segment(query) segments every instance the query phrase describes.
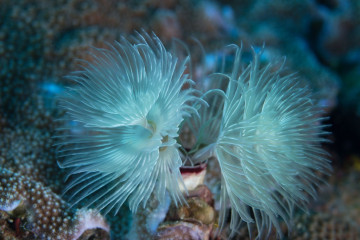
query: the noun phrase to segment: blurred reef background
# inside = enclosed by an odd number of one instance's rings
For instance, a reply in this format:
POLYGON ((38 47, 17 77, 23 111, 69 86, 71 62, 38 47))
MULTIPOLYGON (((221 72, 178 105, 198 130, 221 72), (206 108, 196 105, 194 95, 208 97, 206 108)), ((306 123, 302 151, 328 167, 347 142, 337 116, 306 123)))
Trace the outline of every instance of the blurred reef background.
MULTIPOLYGON (((53 135, 59 124, 57 120, 63 113, 57 109, 56 98, 71 82, 63 77, 80 68, 77 59, 87 59, 91 46, 107 48, 107 44, 131 35, 142 29, 148 32, 153 31, 169 49, 175 37, 188 45, 194 67, 192 70, 194 81, 212 70, 223 46, 234 43, 243 46, 248 50, 252 46, 261 48, 265 43, 265 48, 262 61, 266 62, 286 56, 286 70, 295 73, 310 84, 318 104, 324 107, 328 120, 331 143, 324 146, 330 154, 334 170, 328 184, 320 187, 318 200, 310 203, 308 215, 301 211, 295 213, 294 226, 287 239, 360 239, 360 25, 360 0, 231 0, 219 1, 201 0, 197 1, 185 0, 50 0, 0 0, 0 239, 135 239, 128 236, 136 236, 140 239, 151 239, 144 226, 149 221, 146 217, 157 207, 155 201, 136 216, 131 216, 125 206, 117 216, 104 216, 90 209, 80 208, 74 209, 60 196, 64 186, 65 173, 57 166, 53 135), (203 46, 204 52, 197 42, 203 46)), ((216 186, 211 178, 217 174, 209 162, 207 178, 208 187, 201 185, 191 192, 188 198, 190 208, 175 209, 172 205, 166 216, 165 222, 161 223, 153 239, 211 239, 216 228, 216 193, 211 186, 216 186)), ((235 239, 250 239, 245 227, 235 239)))

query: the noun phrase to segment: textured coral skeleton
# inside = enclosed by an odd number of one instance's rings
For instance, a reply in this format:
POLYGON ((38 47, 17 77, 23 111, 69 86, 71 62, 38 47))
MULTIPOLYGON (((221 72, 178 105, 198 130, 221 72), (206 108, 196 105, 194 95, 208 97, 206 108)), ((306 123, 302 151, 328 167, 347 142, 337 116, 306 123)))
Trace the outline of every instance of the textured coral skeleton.
POLYGON ((284 75, 282 62, 271 62, 262 67, 259 59, 261 53, 253 53, 253 60, 245 68, 241 62, 241 47, 230 45, 235 51, 231 72, 214 73, 214 81, 226 82, 226 89, 211 89, 200 98, 192 87, 192 82, 184 72, 187 60, 181 61, 167 51, 156 35, 137 34, 133 44, 124 39, 107 50, 97 48, 93 55, 94 62, 87 62, 85 68, 69 77, 77 83, 61 99, 61 106, 67 113, 65 133, 59 137, 62 157, 58 164, 64 168, 71 168, 69 174, 70 182, 67 188, 75 204, 88 198, 87 204, 93 204, 103 212, 117 211, 127 200, 131 211, 136 212, 139 205, 146 206, 151 195, 163 203, 167 191, 176 205, 185 203, 180 187, 183 183, 179 170, 183 160, 190 159, 192 163, 200 163, 214 156, 220 164, 222 179, 219 225, 222 230, 226 224, 227 206, 231 205, 231 235, 235 235, 238 228, 243 222, 247 223, 250 231, 254 222, 258 231, 258 238, 268 238, 274 225, 278 236, 282 238, 281 219, 291 228, 292 215, 295 205, 305 210, 309 195, 316 198, 316 187, 323 179, 316 173, 328 174, 331 170, 327 155, 321 146, 327 133, 321 129, 322 113, 313 100, 309 89, 293 75, 284 75), (190 128, 196 139, 194 147, 188 153, 177 141, 182 126, 190 128))
POLYGON ((1 182, 0 180, 0 210, 12 214, 17 215, 17 221, 16 234, 20 237, 22 231, 31 231, 36 239, 68 239, 74 240, 78 239, 86 230, 99 228, 106 232, 105 238, 109 238, 109 233, 110 229, 104 218, 96 210, 86 209, 70 210, 69 205, 57 195, 47 188, 41 183, 32 180, 17 173, 15 173, 3 168, 0 171, 1 182), (20 228, 20 221, 23 221, 20 228))

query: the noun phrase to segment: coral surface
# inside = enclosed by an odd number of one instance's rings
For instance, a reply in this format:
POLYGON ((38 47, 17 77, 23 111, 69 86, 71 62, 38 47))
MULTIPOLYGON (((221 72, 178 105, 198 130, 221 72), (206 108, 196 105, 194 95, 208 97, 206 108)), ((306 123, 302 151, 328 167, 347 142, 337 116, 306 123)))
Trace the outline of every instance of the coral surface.
MULTIPOLYGON (((50 189, 45 187, 40 183, 18 174, 2 168, 0 171, 1 180, 0 185, 0 210, 9 214, 8 218, 14 220, 14 235, 19 238, 24 239, 30 239, 31 235, 37 239, 69 239, 77 240, 86 230, 99 228, 109 233, 109 227, 102 216, 95 211, 82 209, 75 210, 71 210, 69 205, 57 195, 53 193, 50 189)), ((8 231, 0 233, 0 237, 5 237, 10 234, 8 231)), ((106 238, 109 239, 110 235, 108 234, 106 238)), ((7 227, 3 225, 2 228, 7 227)))

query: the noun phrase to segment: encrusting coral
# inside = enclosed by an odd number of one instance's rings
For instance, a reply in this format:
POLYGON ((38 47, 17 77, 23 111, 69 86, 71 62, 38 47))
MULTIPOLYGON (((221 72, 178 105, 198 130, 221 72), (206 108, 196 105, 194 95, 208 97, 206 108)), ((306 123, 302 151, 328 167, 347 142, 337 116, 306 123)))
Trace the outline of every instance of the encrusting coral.
POLYGON ((1 179, 0 184, 0 210, 6 212, 15 219, 14 222, 15 227, 14 236, 25 238, 27 235, 31 240, 31 235, 37 239, 66 239, 77 240, 87 230, 101 228, 103 239, 110 239, 109 233, 110 229, 105 220, 97 211, 85 209, 70 210, 68 203, 55 194, 48 188, 44 187, 42 183, 36 182, 28 178, 21 175, 2 168, 0 172, 1 179))

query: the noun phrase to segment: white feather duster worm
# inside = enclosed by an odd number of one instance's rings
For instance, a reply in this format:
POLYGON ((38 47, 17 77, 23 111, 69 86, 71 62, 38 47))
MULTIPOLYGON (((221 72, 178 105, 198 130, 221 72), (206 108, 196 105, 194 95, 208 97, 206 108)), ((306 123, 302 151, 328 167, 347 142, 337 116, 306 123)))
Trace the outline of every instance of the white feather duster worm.
MULTIPOLYGON (((212 148, 203 149, 213 153, 218 160, 222 174, 221 207, 219 224, 222 229, 226 221, 226 209, 229 203, 231 207, 231 235, 235 234, 240 224, 246 222, 250 230, 253 222, 257 225, 259 239, 268 238, 273 225, 276 229, 278 236, 283 237, 280 224, 281 218, 290 228, 293 209, 296 205, 304 208, 309 195, 316 197, 315 186, 322 180, 315 172, 329 173, 331 167, 327 158, 327 154, 321 147, 321 143, 325 141, 321 115, 321 111, 312 100, 309 89, 305 86, 293 75, 283 75, 282 68, 273 63, 260 67, 259 58, 260 54, 253 53, 253 60, 247 67, 243 68, 241 62, 241 50, 238 46, 232 45, 236 50, 232 71, 228 74, 223 73, 215 74, 216 78, 228 79, 228 84, 225 94, 219 134, 212 148)), ((195 160, 210 154, 200 150, 195 156, 195 160)), ((210 116, 215 116, 216 112, 211 110, 210 116)))
POLYGON ((67 112, 70 134, 61 136, 61 154, 64 158, 58 162, 62 168, 71 168, 70 176, 71 180, 66 190, 71 192, 71 197, 75 204, 85 199, 88 204, 94 204, 99 209, 106 213, 113 209, 116 213, 125 201, 128 200, 130 209, 135 213, 140 203, 144 206, 153 192, 160 201, 164 201, 166 189, 176 204, 184 201, 179 185, 182 181, 179 168, 182 164, 175 139, 178 135, 178 127, 189 112, 196 111, 189 103, 200 99, 193 94, 194 90, 190 88, 183 90, 184 85, 192 85, 191 81, 184 72, 188 60, 180 61, 165 49, 163 45, 155 35, 150 36, 144 33, 138 34, 134 45, 124 39, 112 46, 111 50, 97 49, 92 56, 94 61, 88 62, 82 71, 75 72, 70 78, 78 84, 68 90, 65 96, 60 99, 61 106, 67 112))

